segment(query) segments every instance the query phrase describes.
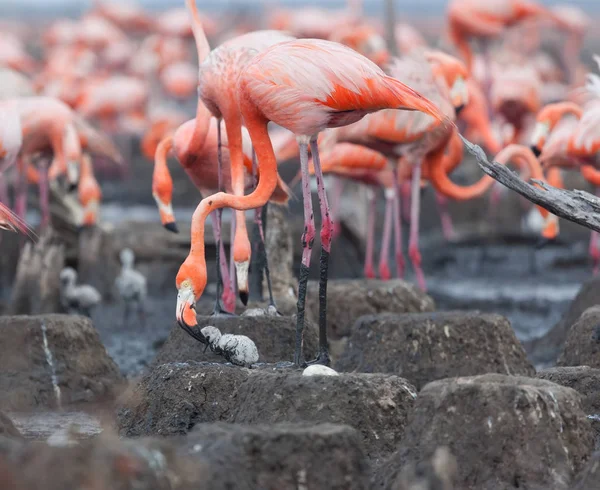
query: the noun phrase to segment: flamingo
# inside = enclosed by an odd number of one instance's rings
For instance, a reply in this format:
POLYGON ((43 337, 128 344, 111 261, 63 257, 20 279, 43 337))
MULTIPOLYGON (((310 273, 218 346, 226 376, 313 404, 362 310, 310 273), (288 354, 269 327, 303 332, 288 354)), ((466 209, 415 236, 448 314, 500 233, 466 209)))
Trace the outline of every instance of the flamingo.
MULTIPOLYGON (((389 167, 387 158, 379 152, 358 144, 346 143, 336 143, 333 147, 326 150, 321 156, 321 167, 323 174, 331 174, 363 183, 369 186, 368 199, 367 237, 364 268, 364 274, 366 278, 375 278, 373 262, 376 213, 376 191, 380 188, 384 189, 385 203, 384 232, 381 245, 379 268, 379 274, 382 279, 387 280, 391 278, 388 260, 394 200, 396 196, 395 190, 394 173, 389 167)), ((310 169, 310 173, 314 175, 314 163, 310 169)))
POLYGON ((448 9, 448 27, 451 40, 455 44, 467 66, 470 73, 473 67, 473 53, 469 43, 469 39, 477 39, 485 43, 492 39, 498 38, 504 33, 506 28, 530 18, 546 18, 555 22, 560 26, 566 26, 561 18, 554 13, 533 0, 488 0, 484 2, 477 0, 451 0, 448 9))
POLYGON ((8 231, 20 233, 33 237, 36 235, 31 228, 20 218, 5 205, 0 202, 0 229, 8 231))
MULTIPOLYGON (((196 4, 195 0, 186 0, 186 5, 190 14, 193 32, 196 43, 200 66, 199 73, 199 102, 204 103, 214 117, 225 121, 231 161, 231 176, 233 193, 240 196, 244 194, 244 171, 242 145, 241 116, 238 106, 238 94, 236 88, 236 82, 245 65, 258 53, 277 43, 294 39, 290 36, 277 31, 256 31, 229 40, 215 49, 211 51, 196 4)), ((245 305, 248 299, 248 271, 250 262, 251 248, 246 227, 244 212, 237 210, 236 217, 235 242, 237 246, 234 255, 234 260, 240 298, 245 305)), ((219 146, 220 148, 220 124, 217 124, 219 146)), ((219 231, 221 211, 219 209, 217 217, 219 231)), ((222 190, 222 179, 220 177, 218 189, 222 190)), ((217 173, 221 175, 221 163, 217 173)))
POLYGON ((91 157, 87 154, 83 154, 81 160, 81 173, 78 186, 78 196, 82 209, 81 226, 94 226, 97 222, 100 202, 102 197, 101 189, 94 175, 92 166, 91 157))
MULTIPOLYGON (((575 146, 579 143, 578 137, 581 133, 580 126, 586 113, 579 105, 569 102, 546 105, 538 114, 536 129, 532 137, 531 144, 533 150, 538 154, 544 167, 555 176, 552 184, 556 187, 563 187, 560 177, 560 168, 574 168, 578 169, 586 181, 593 185, 598 196, 600 185, 600 172, 588 161, 595 158, 593 151, 585 153, 580 149, 585 147, 590 148, 590 140, 580 147, 575 146), (571 150, 576 147, 576 153, 571 150)), ((599 234, 593 230, 590 237, 589 252, 593 265, 593 273, 597 274, 600 262, 599 234)), ((592 131, 593 136, 593 129, 590 125, 586 127, 592 131)))
MULTIPOLYGON (((360 122, 340 129, 335 132, 336 140, 359 143, 379 151, 396 162, 401 158, 413 168, 412 173, 409 255, 418 284, 421 289, 426 290, 425 278, 421 266, 421 257, 418 244, 419 228, 421 176, 423 162, 431 160, 442 161, 451 133, 451 126, 443 124, 425 114, 419 113, 410 113, 388 110, 370 115, 360 122)), ((390 73, 425 95, 436 103, 448 119, 455 117, 455 111, 466 104, 468 97, 465 80, 468 74, 464 65, 457 59, 443 53, 430 51, 423 54, 394 60, 389 69, 390 73)), ((398 277, 402 277, 404 272, 404 261, 399 218, 395 220, 396 265, 398 277)), ((396 216, 400 216, 400 198, 395 201, 396 216)), ((444 209, 441 205, 442 221, 444 223, 444 209)), ((397 188, 396 193, 399 197, 400 193, 397 188)))
MULTIPOLYGON (((207 109, 200 103, 197 118, 189 121, 179 127, 172 136, 167 136, 159 145, 156 151, 153 185, 153 194, 158 206, 163 226, 172 232, 177 230, 171 201, 173 186, 166 160, 168 152, 173 151, 185 171, 204 197, 214 194, 218 188, 218 139, 217 120, 211 117, 207 109), (194 147, 194 137, 198 130, 208 132, 200 149, 194 147), (202 118, 200 124, 196 123, 198 116, 202 118)), ((232 311, 236 305, 230 275, 227 270, 222 242, 216 242, 221 248, 217 265, 220 269, 224 287, 223 296, 226 310, 232 311)), ((222 155, 224 180, 227 191, 231 192, 230 165, 230 154, 227 147, 228 143, 226 138, 223 143, 224 149, 222 155)), ((279 178, 278 185, 270 200, 278 204, 286 204, 288 199, 288 188, 279 178)), ((243 131, 242 136, 245 143, 244 163, 247 170, 252 171, 250 141, 247 132, 243 131)), ((238 234, 235 234, 232 250, 234 256, 238 247, 245 245, 238 241, 238 234)), ((211 214, 216 241, 218 237, 216 214, 211 214)), ((215 313, 222 313, 219 303, 215 307, 215 313)), ((272 291, 269 290, 270 301, 273 302, 272 291)), ((244 283, 241 287, 248 287, 244 283)))
POLYGON ((194 311, 196 301, 200 298, 206 285, 206 267, 204 247, 204 223, 208 215, 215 209, 226 207, 242 210, 263 206, 272 194, 277 184, 277 164, 267 127, 270 121, 293 132, 297 137, 300 148, 303 188, 305 230, 302 237, 303 255, 300 271, 295 355, 294 363, 303 365, 302 352, 306 289, 311 253, 315 235, 308 169, 308 148, 310 144, 315 168, 322 221, 321 240, 321 259, 319 289, 319 351, 314 363, 329 364, 326 324, 326 297, 328 261, 330 250, 332 226, 318 154, 317 135, 326 128, 342 126, 358 121, 368 113, 387 108, 421 110, 439 120, 447 121, 445 117, 434 104, 401 82, 387 75, 367 58, 344 46, 333 42, 307 39, 280 43, 270 47, 250 60, 240 75, 237 88, 241 111, 258 158, 260 176, 257 187, 251 194, 244 196, 232 195, 220 192, 202 200, 194 212, 192 226, 192 243, 189 255, 179 269, 176 280, 178 295, 176 318, 181 327, 197 337, 202 337, 191 329, 197 322, 194 311))

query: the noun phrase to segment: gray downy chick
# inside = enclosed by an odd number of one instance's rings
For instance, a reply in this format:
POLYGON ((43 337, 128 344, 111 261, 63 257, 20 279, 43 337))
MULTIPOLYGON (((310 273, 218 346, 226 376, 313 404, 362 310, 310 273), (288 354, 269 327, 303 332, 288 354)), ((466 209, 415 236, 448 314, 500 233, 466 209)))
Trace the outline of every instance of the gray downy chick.
POLYGON ((97 289, 89 285, 77 285, 77 274, 74 269, 67 267, 60 272, 60 291, 61 303, 66 310, 71 314, 82 314, 91 317, 91 309, 100 303, 102 298, 97 289))
POLYGON ((257 362, 259 358, 258 350, 254 342, 248 337, 243 335, 225 334, 221 334, 220 330, 213 326, 205 326, 201 331, 207 340, 212 350, 224 356, 230 363, 242 366, 249 366, 257 362))

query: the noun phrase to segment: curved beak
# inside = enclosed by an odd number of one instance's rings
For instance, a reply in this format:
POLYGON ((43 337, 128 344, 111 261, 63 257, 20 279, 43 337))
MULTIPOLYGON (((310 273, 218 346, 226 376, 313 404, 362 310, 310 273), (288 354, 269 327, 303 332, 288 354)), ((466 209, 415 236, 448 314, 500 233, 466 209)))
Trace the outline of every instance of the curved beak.
POLYGON ((249 294, 248 283, 248 279, 249 261, 245 261, 241 262, 235 262, 237 283, 238 285, 239 296, 245 307, 248 302, 249 294))
POLYGON ((530 148, 533 153, 538 159, 541 154, 541 150, 535 145, 531 145, 530 148))
POLYGON ((195 307, 195 300, 193 292, 191 289, 187 288, 179 291, 177 299, 176 314, 177 324, 192 337, 200 342, 204 344, 208 343, 198 326, 195 307))
POLYGON ((459 116, 463 109, 465 108, 466 104, 460 104, 459 106, 455 107, 455 110, 456 116, 459 116))
POLYGON ((157 195, 153 195, 157 204, 159 211, 161 222, 166 229, 174 233, 178 233, 178 229, 177 227, 173 209, 171 203, 164 203, 157 195))

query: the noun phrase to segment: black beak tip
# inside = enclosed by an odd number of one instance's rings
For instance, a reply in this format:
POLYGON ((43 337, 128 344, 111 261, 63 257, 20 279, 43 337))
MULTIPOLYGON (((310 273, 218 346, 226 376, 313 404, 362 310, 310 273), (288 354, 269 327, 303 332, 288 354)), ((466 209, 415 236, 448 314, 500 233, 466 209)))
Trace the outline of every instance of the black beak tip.
POLYGON ((536 157, 539 157, 541 155, 541 151, 537 146, 533 145, 530 148, 533 153, 536 157))
POLYGON ((176 222, 170 222, 165 224, 164 225, 165 229, 166 229, 171 232, 176 233, 178 233, 179 232, 176 222))
POLYGON ((70 193, 74 192, 77 188, 78 187, 77 183, 68 183, 68 185, 67 189, 68 193, 70 193))
POLYGON ((455 108, 455 112, 458 117, 465 107, 465 104, 461 104, 455 108))
POLYGON ((244 291, 239 291, 239 296, 244 306, 246 306, 248 302, 248 296, 249 298, 248 292, 244 291))

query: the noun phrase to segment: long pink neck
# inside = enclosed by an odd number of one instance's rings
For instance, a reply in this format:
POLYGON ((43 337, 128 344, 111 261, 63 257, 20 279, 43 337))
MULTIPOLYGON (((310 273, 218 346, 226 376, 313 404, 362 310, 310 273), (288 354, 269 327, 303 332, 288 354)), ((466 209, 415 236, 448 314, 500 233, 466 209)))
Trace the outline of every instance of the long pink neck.
POLYGON ((207 107, 203 103, 201 99, 198 99, 194 130, 193 135, 188 148, 189 153, 196 155, 200 154, 204 148, 209 130, 210 126, 211 114, 207 107))
POLYGON ((245 107, 244 118, 258 158, 260 177, 257 186, 251 194, 243 196, 237 196, 221 192, 217 193, 202 200, 194 212, 192 220, 190 257, 197 261, 198 266, 204 270, 206 266, 204 238, 206 219, 211 212, 220 208, 228 207, 238 210, 252 209, 263 206, 269 199, 276 187, 278 174, 275 155, 269 138, 267 126, 268 121, 257 114, 255 108, 243 98, 240 103, 243 112, 245 107))
POLYGON ((196 45, 199 65, 201 64, 207 57, 211 50, 208 42, 196 4, 196 0, 186 0, 186 5, 190 14, 192 30, 196 45))
MULTIPOLYGON (((485 175, 474 184, 467 186, 461 186, 451 181, 443 165, 430 162, 430 179, 432 184, 436 190, 445 196, 457 200, 469 200, 483 195, 491 186, 495 182, 492 177, 485 175)), ((505 165, 514 159, 517 164, 522 167, 528 167, 530 172, 530 176, 540 180, 544 179, 540 164, 529 149, 520 145, 509 145, 500 152, 493 160, 505 165)))

